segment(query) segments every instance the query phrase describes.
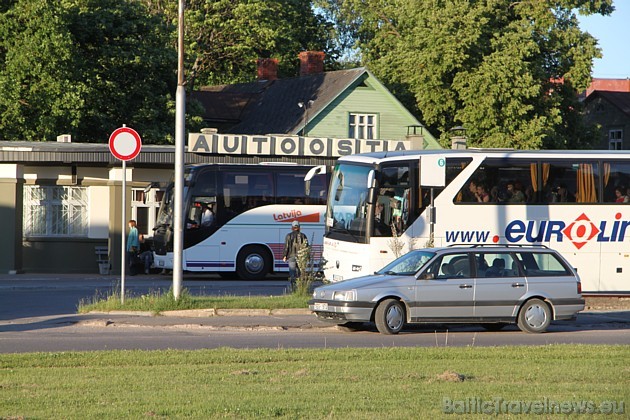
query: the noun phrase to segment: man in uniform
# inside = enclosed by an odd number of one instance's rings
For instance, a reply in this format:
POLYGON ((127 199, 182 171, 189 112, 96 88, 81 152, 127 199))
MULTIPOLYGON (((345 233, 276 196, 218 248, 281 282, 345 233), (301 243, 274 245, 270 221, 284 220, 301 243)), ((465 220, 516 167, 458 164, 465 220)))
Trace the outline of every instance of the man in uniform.
POLYGON ((296 280, 299 275, 299 269, 297 263, 298 250, 305 246, 308 246, 308 241, 307 236, 300 232, 300 223, 296 220, 292 222, 292 231, 286 235, 284 248, 283 261, 288 262, 289 268, 289 277, 292 288, 294 288, 296 280))

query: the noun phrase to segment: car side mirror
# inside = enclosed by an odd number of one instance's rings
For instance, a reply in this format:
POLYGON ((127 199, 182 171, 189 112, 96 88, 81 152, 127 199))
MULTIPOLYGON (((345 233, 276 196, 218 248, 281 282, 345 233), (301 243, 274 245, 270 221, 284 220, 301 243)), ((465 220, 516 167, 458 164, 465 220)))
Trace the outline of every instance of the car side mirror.
POLYGON ((434 280, 435 278, 435 277, 434 273, 430 273, 424 272, 426 273, 421 274, 418 279, 423 280, 434 280))

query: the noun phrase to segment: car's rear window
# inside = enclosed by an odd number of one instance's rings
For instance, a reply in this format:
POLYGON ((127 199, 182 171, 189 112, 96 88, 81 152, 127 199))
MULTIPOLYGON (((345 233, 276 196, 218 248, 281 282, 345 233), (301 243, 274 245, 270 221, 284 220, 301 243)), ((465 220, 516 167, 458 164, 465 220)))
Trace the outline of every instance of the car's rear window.
POLYGON ((572 274, 570 270, 562 260, 560 260, 556 254, 547 252, 519 252, 515 254, 520 261, 525 271, 525 276, 531 277, 552 276, 571 276, 572 274))

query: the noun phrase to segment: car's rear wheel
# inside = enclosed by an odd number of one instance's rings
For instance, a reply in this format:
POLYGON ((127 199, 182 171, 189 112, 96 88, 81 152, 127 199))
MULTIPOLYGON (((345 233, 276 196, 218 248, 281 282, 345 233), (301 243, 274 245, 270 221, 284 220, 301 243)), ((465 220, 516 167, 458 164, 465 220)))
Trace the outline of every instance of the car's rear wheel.
POLYGON ((535 298, 527 301, 521 308, 519 312, 517 324, 522 331, 530 333, 541 333, 546 331, 551 322, 552 316, 551 310, 548 304, 540 299, 535 298))
POLYGON ((377 328, 380 333, 389 335, 394 334, 398 334, 402 329, 405 323, 405 310, 403 304, 399 301, 395 299, 386 299, 377 306, 375 314, 375 323, 377 328))
POLYGON ((237 274, 241 279, 248 280, 262 279, 271 271, 271 257, 266 249, 261 246, 255 245, 244 247, 239 253, 237 259, 237 274))

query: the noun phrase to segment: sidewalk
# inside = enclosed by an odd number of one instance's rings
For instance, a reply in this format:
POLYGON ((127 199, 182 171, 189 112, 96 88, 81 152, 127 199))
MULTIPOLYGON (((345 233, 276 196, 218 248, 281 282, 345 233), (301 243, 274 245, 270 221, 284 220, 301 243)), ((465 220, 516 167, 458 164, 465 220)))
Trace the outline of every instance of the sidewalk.
POLYGON ((74 316, 77 325, 101 327, 144 327, 155 328, 159 327, 168 328, 205 328, 215 330, 286 330, 290 329, 305 330, 310 330, 318 328, 335 328, 334 324, 318 320, 314 314, 307 309, 280 309, 272 310, 250 309, 224 309, 220 310, 208 309, 192 310, 167 311, 158 315, 147 312, 119 311, 105 312, 92 312, 74 316))
MULTIPOLYGON (((250 309, 200 309, 194 310, 168 311, 157 315, 147 312, 120 311, 106 312, 92 312, 88 314, 76 316, 78 325, 109 327, 125 327, 206 328, 216 330, 283 330, 294 329, 307 330, 319 328, 337 328, 333 323, 321 321, 308 309, 282 309, 272 310, 250 309)), ((593 298, 589 297, 584 311, 578 314, 577 324, 607 323, 630 323, 630 298, 593 298)))

